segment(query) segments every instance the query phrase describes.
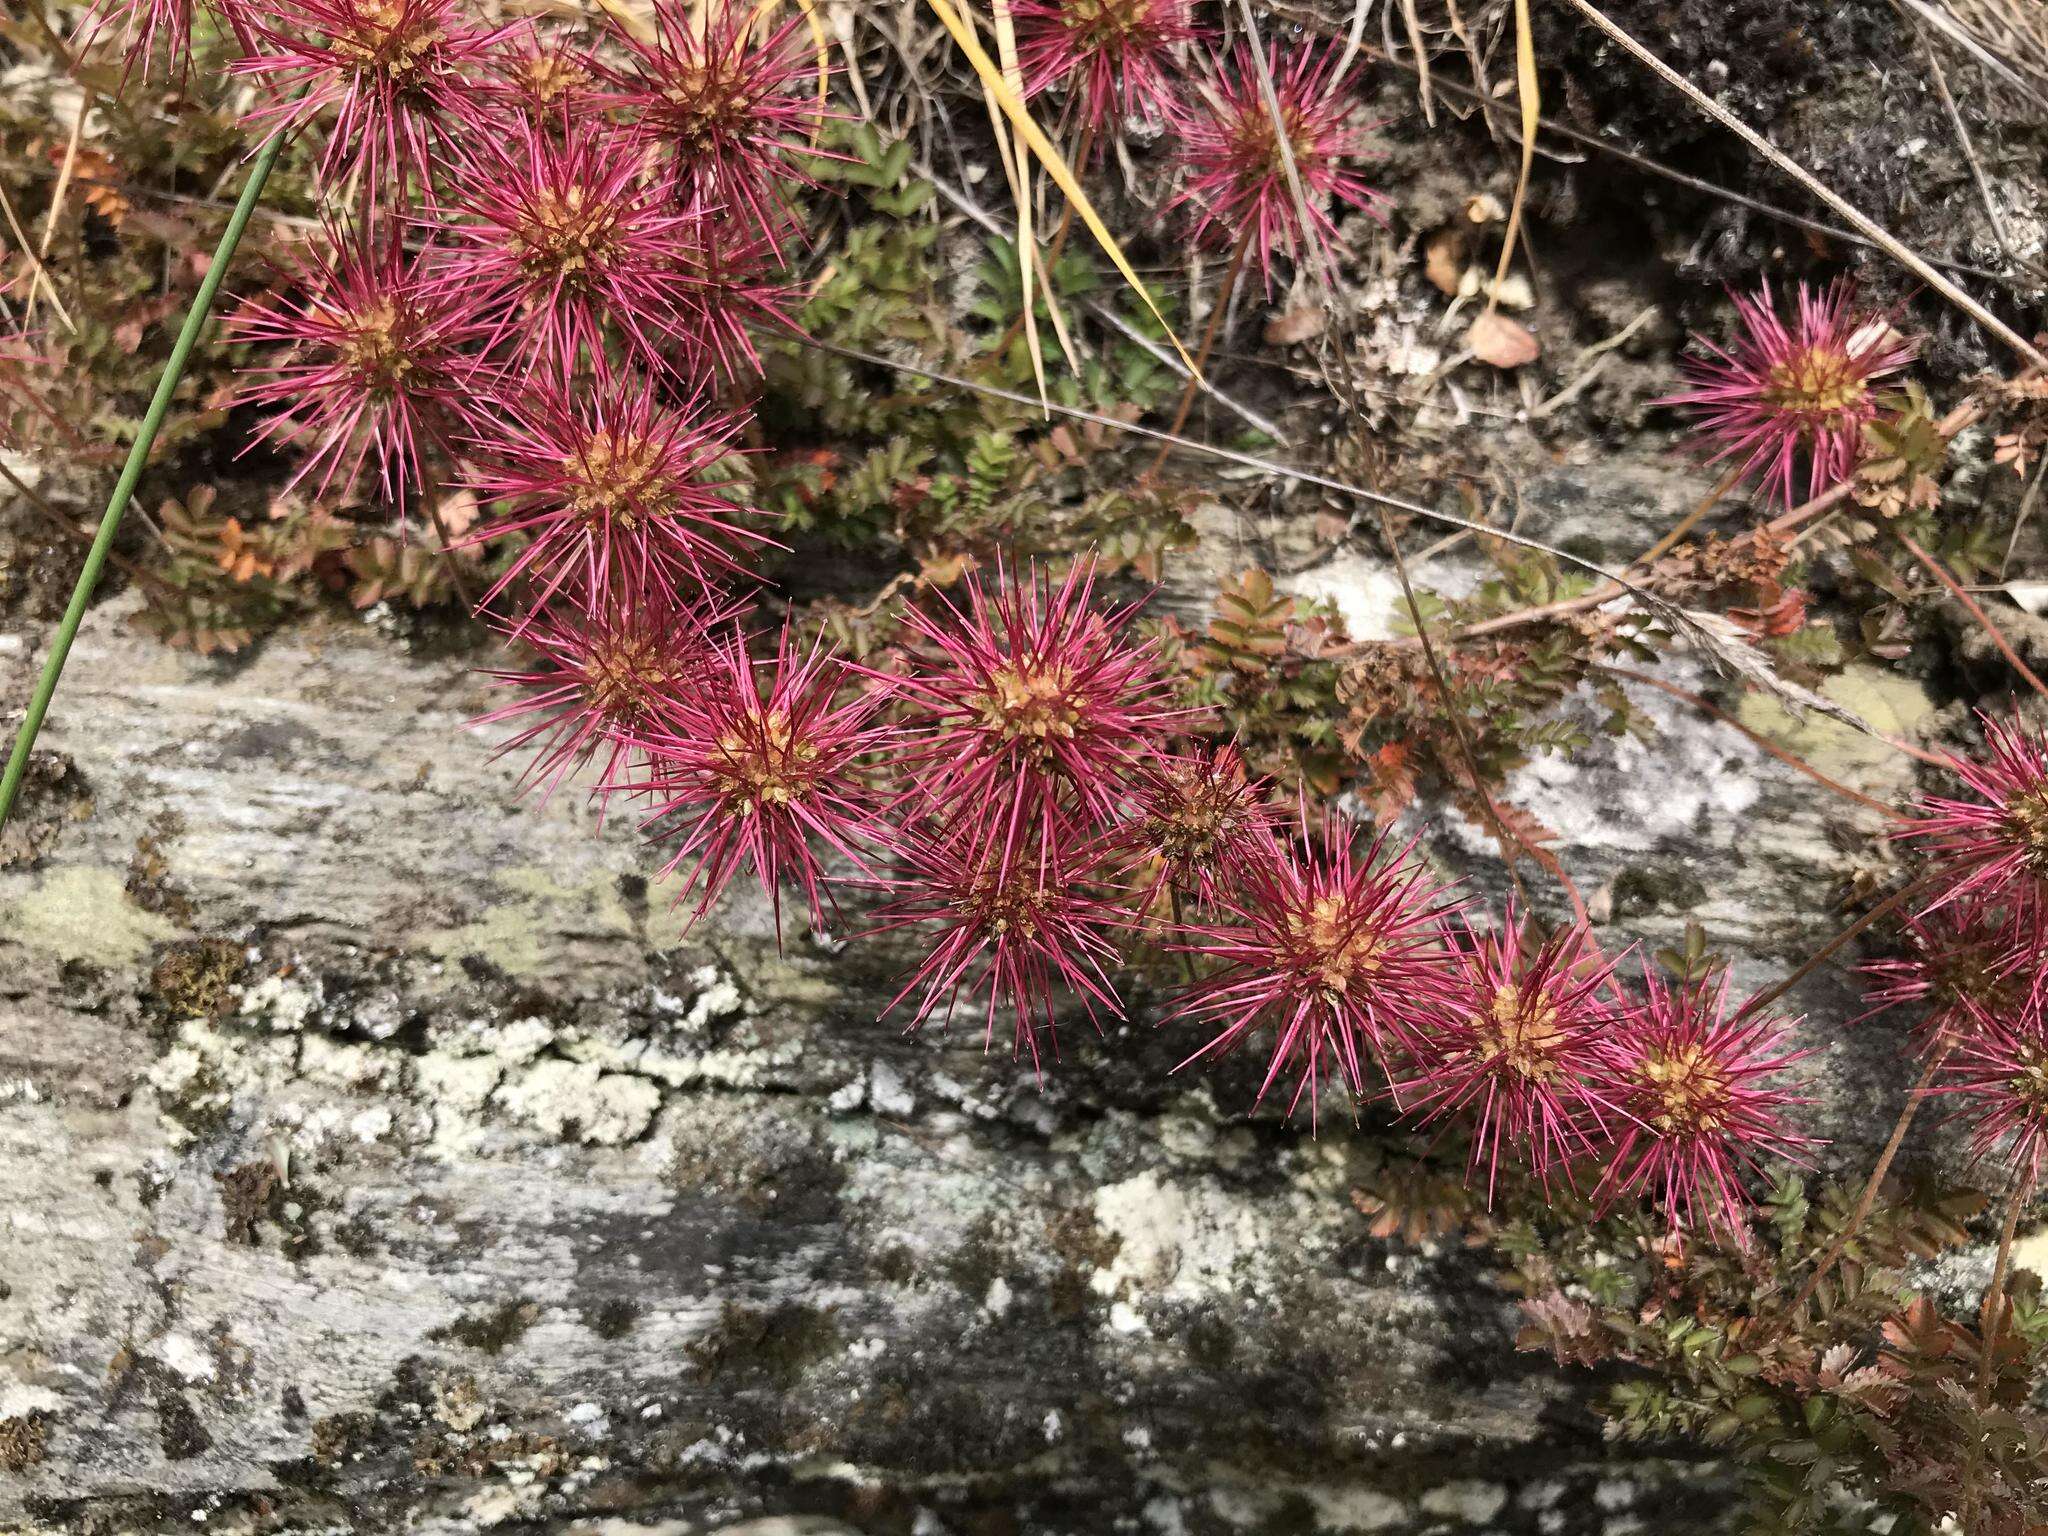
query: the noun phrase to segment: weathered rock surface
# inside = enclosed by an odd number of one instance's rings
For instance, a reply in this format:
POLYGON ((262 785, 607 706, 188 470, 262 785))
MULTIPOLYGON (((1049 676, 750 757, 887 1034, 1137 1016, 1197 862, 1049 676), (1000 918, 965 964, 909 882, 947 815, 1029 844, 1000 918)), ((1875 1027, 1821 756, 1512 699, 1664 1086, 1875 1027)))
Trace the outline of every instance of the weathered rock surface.
MULTIPOLYGON (((51 752, 0 880, 0 1419, 14 1428, 0 1518, 55 1529, 688 1530, 734 1518, 813 1513, 869 1531, 1594 1531, 1715 1529, 1717 1473, 1606 1453, 1581 1405, 1590 1384, 1511 1350, 1514 1310, 1475 1254, 1407 1251, 1372 1239, 1347 1197, 1373 1131, 1245 1119, 1251 1069, 1170 1077, 1187 1044, 1135 1023, 1100 1042, 1077 1027, 1043 1088, 969 1032, 908 1038, 874 1016, 900 954, 798 940, 778 956, 766 907, 737 900, 684 939, 627 827, 598 828, 575 797, 516 802, 513 768, 461 729, 486 694, 464 660, 418 658, 370 627, 335 621, 281 633, 236 662, 176 655, 126 629, 114 603, 90 617, 44 743, 51 752)), ((1773 978, 1827 934, 1826 899, 1877 823, 1658 694, 1659 741, 1601 746, 1574 768, 1532 767, 1517 795, 1565 835, 1561 855, 1622 937, 1668 943, 1692 913, 1731 946, 1745 984, 1773 978)), ((1882 1132, 1870 1098, 1897 1091, 1887 1048, 1843 1037, 1847 990, 1820 977, 1805 990, 1820 1123, 1854 1143, 1882 1132)), ((1873 793, 1897 792, 1903 760, 1812 723, 1806 749, 1873 793)), ((1453 821, 1432 834, 1446 866, 1499 880, 1486 839, 1453 821)), ((1913 688, 1865 679, 1855 707, 1899 720, 1927 707, 1913 688)), ((9 698, 25 696, 30 645, 4 653, 9 698)))

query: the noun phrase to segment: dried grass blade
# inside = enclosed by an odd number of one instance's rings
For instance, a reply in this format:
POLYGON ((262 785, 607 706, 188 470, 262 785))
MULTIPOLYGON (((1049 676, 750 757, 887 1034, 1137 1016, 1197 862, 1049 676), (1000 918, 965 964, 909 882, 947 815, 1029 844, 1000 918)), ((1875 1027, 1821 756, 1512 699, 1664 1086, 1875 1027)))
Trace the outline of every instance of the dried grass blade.
POLYGON ((1136 292, 1190 370, 1199 374, 1189 354, 1156 305, 1122 249, 1099 216, 1064 157, 1032 119, 1027 107, 1004 82, 999 69, 949 0, 925 1, 967 58, 984 85, 1025 140, 1129 287, 1136 292))

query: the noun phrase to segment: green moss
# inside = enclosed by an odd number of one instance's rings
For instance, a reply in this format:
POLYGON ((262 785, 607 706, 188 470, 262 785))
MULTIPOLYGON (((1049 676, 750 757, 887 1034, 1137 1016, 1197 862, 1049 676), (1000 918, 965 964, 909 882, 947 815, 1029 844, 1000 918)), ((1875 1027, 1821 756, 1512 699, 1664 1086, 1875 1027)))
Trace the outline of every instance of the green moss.
POLYGON ((601 1338, 612 1340, 623 1338, 632 1332, 637 1322, 639 1309, 630 1299, 623 1297, 611 1297, 585 1308, 583 1315, 586 1325, 601 1338))
POLYGON ((47 1438, 46 1422, 42 1414, 33 1413, 0 1419, 0 1468, 17 1475, 41 1463, 45 1459, 47 1438))
POLYGON ((152 969, 147 992, 172 1019, 215 1018, 224 1010, 244 966, 240 947, 221 939, 205 938, 173 945, 152 969))
POLYGON ((839 1326, 830 1311, 798 1303, 766 1309, 727 1304, 712 1332, 690 1346, 690 1354, 706 1375, 723 1380, 755 1378, 783 1387, 793 1385, 807 1367, 840 1347, 839 1326))
POLYGON ((374 1444, 376 1437, 376 1422, 372 1414, 356 1411, 324 1416, 314 1421, 311 1430, 310 1457, 320 1467, 332 1469, 356 1459, 374 1444))
POLYGON ((500 1353, 520 1338, 539 1318, 541 1308, 536 1304, 522 1298, 508 1301, 481 1313, 466 1314, 453 1323, 432 1331, 427 1337, 439 1341, 450 1341, 494 1355, 500 1353))
POLYGON ((1665 867, 1627 866, 1616 874, 1613 884, 1613 912, 1617 919, 1635 918, 1659 911, 1688 911, 1704 901, 1707 893, 1703 883, 1675 862, 1665 867))

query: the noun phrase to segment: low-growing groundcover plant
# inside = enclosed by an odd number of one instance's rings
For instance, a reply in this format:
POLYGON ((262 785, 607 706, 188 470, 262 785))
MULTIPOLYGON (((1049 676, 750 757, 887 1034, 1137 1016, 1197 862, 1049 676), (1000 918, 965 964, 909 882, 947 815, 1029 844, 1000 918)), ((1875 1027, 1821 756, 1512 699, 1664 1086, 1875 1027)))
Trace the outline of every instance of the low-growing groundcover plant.
MULTIPOLYGON (((1333 38, 1245 36, 1237 9, 1145 0, 1018 0, 998 112, 1038 112, 1075 173, 1105 182, 1140 131, 1175 181, 1160 217, 1226 263, 1184 384, 1165 295, 1106 309, 1070 205, 1055 229, 992 248, 983 302, 1000 331, 955 399, 943 368, 890 413, 874 403, 878 349, 949 361, 928 311, 931 183, 864 120, 812 12, 716 0, 543 21, 449 0, 125 0, 79 22, 67 60, 118 116, 143 96, 258 151, 238 219, 247 220, 275 163, 302 239, 229 314, 211 408, 293 464, 269 528, 210 522, 196 497, 164 517, 173 563, 147 577, 153 626, 184 644, 231 646, 318 573, 363 601, 458 602, 503 640, 502 703, 478 721, 536 796, 586 793, 634 832, 693 921, 740 880, 758 884, 782 934, 891 939, 914 952, 884 1015, 908 1028, 969 1027, 1032 1074, 1087 1070, 1072 1036, 1124 1016, 1140 972, 1190 1074, 1239 1051, 1258 1058, 1258 1090, 1312 1135, 1335 1115, 1384 1117, 1405 1128, 1414 1161, 1368 1203, 1386 1232, 1448 1215, 1494 1243, 1524 1296, 1527 1347, 1627 1370, 1609 1395, 1611 1432, 1732 1447, 1753 1478, 1759 1529, 2032 1530, 2048 1525, 2048 1421, 2035 1409, 2048 1317, 2011 1255, 2048 1146, 2048 741, 2018 703, 1986 710, 1979 753, 1939 757, 1924 799, 1890 811, 1908 874, 1839 940, 1890 920, 1899 952, 1869 963, 1871 1012, 1910 1009, 1918 1076, 1879 1164, 1853 1185, 1812 1187, 1791 984, 1740 997, 1713 956, 1614 951, 1503 781, 1530 753, 1578 745, 1552 706, 1583 689, 1636 730, 1617 678, 1686 642, 1791 695, 1830 658, 1809 629, 1794 536, 1820 516, 1856 509, 1840 534, 1879 591, 1896 594, 1880 535, 1982 624, 2030 687, 2043 690, 1959 579, 1978 558, 1935 519, 1949 442, 1996 412, 2000 459, 2026 472, 2044 434, 2039 377, 1992 382, 1939 419, 1908 373, 1918 348, 1903 316, 1864 308, 1848 281, 1731 293, 1728 339, 1700 342, 1665 403, 1692 417, 1701 459, 1756 484, 1773 515, 1745 535, 1687 541, 1695 517, 1623 572, 1579 573, 1559 550, 1497 543, 1498 578, 1456 599, 1408 590, 1408 634, 1362 643, 1254 570, 1220 593, 1205 632, 1153 611, 1142 589, 1186 540, 1194 496, 1169 451, 1101 469, 1112 434, 1170 406, 1180 434, 1239 290, 1273 298, 1341 260, 1346 210, 1382 218, 1357 54, 1333 38), (1404 815, 1426 780, 1501 845, 1555 877, 1578 917, 1555 926, 1442 878, 1404 815), (871 604, 799 600, 774 580, 791 542, 886 527, 905 567, 871 604), (1962 1126, 1989 1194, 1903 1192, 1888 1174, 1922 1109, 1962 1126), (1983 1207, 2000 1236, 1978 1307, 1949 1316, 1913 1277, 1983 1207), (1016 390, 1064 367, 1083 301, 1119 341, 1051 384, 1036 426, 1016 390)), ((27 331, 29 296, 0 361, 6 424, 32 451, 68 426, 50 403, 85 345, 27 331)))

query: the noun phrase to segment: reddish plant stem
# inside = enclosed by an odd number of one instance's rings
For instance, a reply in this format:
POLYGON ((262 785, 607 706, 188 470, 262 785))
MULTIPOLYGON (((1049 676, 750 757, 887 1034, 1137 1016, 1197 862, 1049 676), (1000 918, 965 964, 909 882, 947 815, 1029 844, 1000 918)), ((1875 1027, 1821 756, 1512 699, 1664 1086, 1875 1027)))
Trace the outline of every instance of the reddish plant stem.
MULTIPOLYGON (((1187 383, 1183 391, 1168 436, 1177 436, 1182 432, 1201 384, 1204 370, 1218 337, 1250 248, 1254 230, 1248 225, 1235 246, 1216 297, 1187 383)), ((1172 444, 1163 442, 1141 479, 1149 481, 1158 475, 1170 452, 1172 444)))
POLYGON ((1772 756, 1836 794, 1877 811, 1895 820, 1909 820, 1902 812, 1833 779, 1801 758, 1748 727, 1698 694, 1649 674, 1609 664, 1598 664, 1599 671, 1656 688, 1692 706, 1736 731, 1772 756))
MULTIPOLYGON (((1182 901, 1178 889, 1173 886, 1170 877, 1167 882, 1170 916, 1177 937, 1184 933, 1185 925, 1182 901)), ((1180 948, 1178 952, 1184 977, 1189 986, 1195 985, 1199 980, 1192 954, 1185 948, 1180 948)))
POLYGON ((1847 1222, 1793 1298, 1789 1311, 1794 1318, 1811 1302, 1827 1275, 1832 1271, 1871 1212, 1885 1180, 1935 1076, 1954 1047, 1954 1041, 1946 1036, 1938 1050, 1931 1053, 1918 1079, 1908 1093, 1907 1100, 1847 1222))
MULTIPOLYGON (((89 545, 93 542, 93 532, 77 524, 10 469, 4 460, 0 460, 0 476, 40 514, 55 527, 74 540, 89 545)), ((108 562, 132 579, 168 594, 176 592, 168 582, 154 573, 110 552, 108 562)))
POLYGON ((1981 1325, 1981 1348, 1978 1398, 1980 1407, 1989 1408, 1995 1373, 1994 1364, 1997 1345, 2009 1308, 2005 1293, 2020 1212, 2032 1191, 2034 1181, 2031 1171, 2023 1171, 2017 1177, 2009 1193, 1992 1277, 1980 1309, 1981 1325))
POLYGON ((1557 879, 1572 903, 1579 923, 1589 921, 1583 897, 1555 857, 1541 851, 1510 828, 1487 789, 1447 677, 1438 658, 1386 509, 1376 508, 1382 534, 1396 568, 1410 616, 1422 646, 1425 659, 1435 681, 1474 792, 1483 807, 1507 860, 1509 874, 1519 896, 1526 900, 1519 874, 1516 870, 1511 845, 1525 851, 1557 879))
POLYGON ((1744 469, 1739 465, 1726 473, 1710 492, 1646 552, 1630 564, 1624 571, 1650 566, 1676 546, 1733 490, 1743 477, 1744 469))
MULTIPOLYGON (((1452 632, 1452 640, 1475 638, 1529 623, 1591 609, 1624 594, 1623 589, 1610 583, 1582 596, 1521 610, 1452 632)), ((1772 519, 1765 527, 1771 533, 1786 533, 1849 500, 1854 482, 1845 481, 1772 519)), ((1936 424, 1936 430, 1946 441, 1983 416, 1983 404, 1973 399, 1964 401, 1936 424)))
POLYGON ((1782 982, 1751 999, 1737 1013, 1731 1022, 1738 1023, 1772 1005, 1819 968, 1852 939, 1920 894, 1929 881, 1923 876, 1900 890, 1849 924, 1782 982))
POLYGON ((2007 661, 2038 694, 2048 699, 2048 686, 2019 656, 2001 630, 1964 587, 1928 552, 1903 529, 1895 527, 1894 532, 1901 546, 1953 597, 1959 602, 1984 631, 2007 661))

